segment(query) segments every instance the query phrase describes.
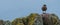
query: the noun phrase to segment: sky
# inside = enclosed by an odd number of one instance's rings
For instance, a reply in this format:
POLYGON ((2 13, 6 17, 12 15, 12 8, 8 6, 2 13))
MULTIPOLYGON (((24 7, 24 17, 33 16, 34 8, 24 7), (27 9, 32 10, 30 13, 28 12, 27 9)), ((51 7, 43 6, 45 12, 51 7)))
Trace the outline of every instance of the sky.
POLYGON ((47 6, 48 10, 45 12, 49 13, 53 13, 56 14, 60 19, 60 0, 0 0, 0 19, 6 20, 10 20, 10 21, 15 19, 16 18, 20 18, 18 17, 22 18, 20 17, 25 17, 29 15, 31 13, 37 13, 41 14, 42 12, 41 8, 45 3, 47 6))

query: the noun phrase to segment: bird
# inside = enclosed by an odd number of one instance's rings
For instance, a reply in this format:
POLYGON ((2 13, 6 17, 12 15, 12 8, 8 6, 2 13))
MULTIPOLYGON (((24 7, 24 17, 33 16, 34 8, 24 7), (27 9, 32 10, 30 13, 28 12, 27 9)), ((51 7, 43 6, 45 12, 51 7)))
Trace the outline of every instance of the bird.
POLYGON ((42 11, 46 11, 47 9, 46 4, 44 4, 42 8, 42 11))

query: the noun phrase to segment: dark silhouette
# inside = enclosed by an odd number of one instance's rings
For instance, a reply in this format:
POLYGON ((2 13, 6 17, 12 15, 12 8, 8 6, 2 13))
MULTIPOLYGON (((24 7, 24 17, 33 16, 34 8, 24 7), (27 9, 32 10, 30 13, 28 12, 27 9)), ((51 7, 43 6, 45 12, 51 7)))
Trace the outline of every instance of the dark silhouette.
POLYGON ((46 5, 44 4, 42 8, 42 11, 46 11, 47 9, 46 5))

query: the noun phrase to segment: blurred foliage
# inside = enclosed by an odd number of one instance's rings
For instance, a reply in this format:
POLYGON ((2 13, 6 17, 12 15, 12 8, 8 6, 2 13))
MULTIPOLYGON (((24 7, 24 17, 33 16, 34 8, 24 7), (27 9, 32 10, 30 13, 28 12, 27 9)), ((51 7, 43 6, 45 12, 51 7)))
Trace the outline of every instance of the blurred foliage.
POLYGON ((11 23, 8 19, 7 22, 6 20, 4 24, 7 25, 11 25, 11 23))
POLYGON ((12 25, 24 25, 22 19, 18 18, 16 18, 12 23, 12 25))
POLYGON ((0 20, 0 25, 4 25, 4 21, 2 20, 0 20))
POLYGON ((24 17, 23 19, 22 17, 23 24, 26 25, 27 25, 28 21, 28 19, 24 17))
POLYGON ((33 25, 35 17, 39 14, 36 13, 31 13, 28 17, 28 25, 33 25))
MULTIPOLYGON (((31 13, 31 14, 25 17, 21 18, 17 18, 11 22, 11 25, 34 25, 32 24, 36 21, 34 21, 37 15, 38 16, 40 15, 37 13, 31 13)), ((59 25, 60 23, 60 21, 57 15, 53 14, 49 15, 52 17, 50 18, 52 23, 54 24, 52 25, 59 25)), ((4 24, 5 21, 1 20, 0 21, 0 25, 3 24, 4 24)), ((41 20, 40 19, 40 21, 41 21, 41 20)), ((8 21, 7 20, 7 22, 8 22, 8 21)))
POLYGON ((53 14, 50 14, 53 16, 51 18, 54 25, 58 25, 59 23, 59 19, 57 15, 53 14))

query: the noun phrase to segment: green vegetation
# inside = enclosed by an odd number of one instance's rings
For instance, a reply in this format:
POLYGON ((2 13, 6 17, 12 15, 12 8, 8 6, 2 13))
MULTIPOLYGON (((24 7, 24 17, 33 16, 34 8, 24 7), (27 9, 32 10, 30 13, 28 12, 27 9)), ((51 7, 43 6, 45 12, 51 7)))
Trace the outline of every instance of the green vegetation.
MULTIPOLYGON (((11 22, 10 21, 3 21, 3 20, 0 20, 0 25, 34 25, 34 23, 37 23, 38 24, 37 22, 35 22, 35 20, 36 18, 40 18, 40 19, 37 19, 37 21, 39 20, 41 22, 41 18, 43 20, 42 18, 41 15, 39 15, 38 13, 31 13, 29 16, 26 17, 23 17, 23 18, 17 18, 11 22), (39 17, 38 17, 39 16, 39 17)), ((53 25, 59 25, 60 24, 60 21, 59 19, 58 16, 56 16, 55 14, 50 14, 51 18, 49 20, 51 19, 51 21, 53 25)), ((42 23, 41 24, 42 24, 42 23)))

